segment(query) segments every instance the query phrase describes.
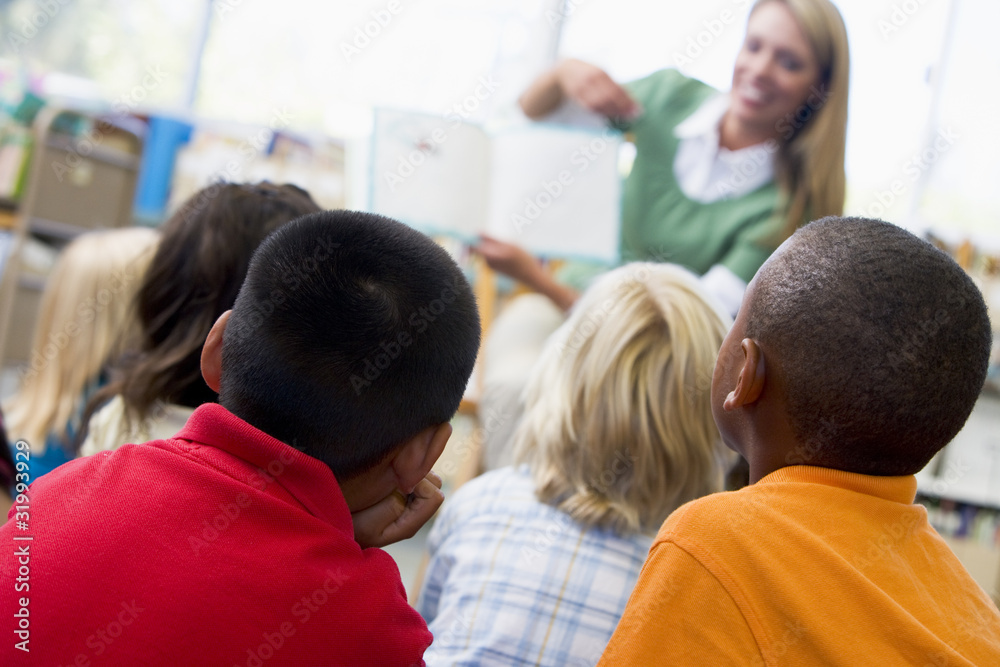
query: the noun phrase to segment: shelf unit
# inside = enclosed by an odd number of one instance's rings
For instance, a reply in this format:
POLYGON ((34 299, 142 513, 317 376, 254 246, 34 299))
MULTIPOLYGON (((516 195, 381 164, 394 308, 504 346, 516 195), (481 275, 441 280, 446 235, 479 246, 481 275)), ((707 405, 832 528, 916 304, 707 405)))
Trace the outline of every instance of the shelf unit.
POLYGON ((918 500, 928 506, 932 524, 940 532, 972 576, 995 601, 1000 604, 1000 495, 1000 394, 983 393, 962 431, 918 475, 918 500), (972 517, 980 513, 978 520, 972 517))
POLYGON ((33 125, 34 143, 24 196, 15 213, 7 209, 11 245, 0 278, 0 365, 26 363, 30 357, 31 339, 46 276, 30 270, 24 259, 24 249, 29 240, 39 241, 59 250, 79 234, 96 229, 126 226, 132 224, 132 206, 142 151, 145 123, 130 117, 95 115, 73 109, 45 107, 37 116, 33 125))

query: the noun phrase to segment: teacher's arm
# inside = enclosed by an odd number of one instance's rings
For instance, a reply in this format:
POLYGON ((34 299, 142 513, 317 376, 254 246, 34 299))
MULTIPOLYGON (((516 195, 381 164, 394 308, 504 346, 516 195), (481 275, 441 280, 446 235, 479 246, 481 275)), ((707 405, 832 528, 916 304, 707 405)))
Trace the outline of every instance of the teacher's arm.
POLYGON ((560 62, 537 78, 519 98, 519 103, 524 113, 532 119, 539 119, 553 111, 569 98, 585 108, 610 118, 634 118, 640 111, 640 107, 622 86, 617 83, 602 69, 594 65, 574 59, 567 59, 560 62))

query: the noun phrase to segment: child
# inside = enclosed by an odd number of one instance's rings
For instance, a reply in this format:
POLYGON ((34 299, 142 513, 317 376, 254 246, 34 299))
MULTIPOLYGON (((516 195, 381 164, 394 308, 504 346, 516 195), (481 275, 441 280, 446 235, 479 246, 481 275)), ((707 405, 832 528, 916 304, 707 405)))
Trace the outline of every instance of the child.
POLYGON ((446 506, 429 536, 430 560, 418 607, 435 637, 425 657, 428 665, 478 664, 595 665, 621 615, 657 528, 671 511, 683 503, 719 489, 724 449, 710 412, 709 378, 730 320, 709 304, 695 276, 676 266, 638 263, 626 265, 602 277, 585 293, 565 325, 552 337, 527 387, 525 416, 514 437, 519 467, 494 470, 464 485, 446 506))
POLYGON ((61 253, 46 283, 34 333, 31 358, 21 373, 21 387, 6 406, 10 437, 28 442, 31 451, 30 474, 33 480, 73 458, 77 452, 72 442, 80 426, 80 418, 88 398, 105 380, 103 372, 108 361, 134 342, 137 328, 132 299, 155 252, 159 236, 156 230, 139 227, 88 232, 77 237, 61 253))
MULTIPOLYGON (((374 548, 412 535, 440 504, 439 480, 429 472, 450 434, 449 421, 459 404, 478 351, 480 329, 474 298, 464 276, 447 253, 428 238, 395 221, 365 213, 334 211, 309 215, 279 228, 258 247, 234 308, 221 316, 208 334, 201 360, 203 376, 220 401, 200 406, 174 438, 118 448, 71 462, 30 487, 30 520, 0 528, 2 543, 30 550, 23 593, 5 585, 1 599, 9 620, 26 608, 25 635, 0 647, 0 664, 26 663, 30 651, 32 664, 201 665, 418 665, 431 637, 422 619, 407 603, 396 565, 386 553, 374 548)), ((0 580, 13 582, 20 566, 9 548, 0 561, 0 580)))
POLYGON ((88 427, 78 438, 83 456, 114 448, 124 444, 169 437, 181 428, 195 408, 218 397, 202 380, 199 364, 201 348, 210 329, 221 313, 231 308, 245 276, 253 251, 269 233, 297 217, 321 210, 308 193, 294 185, 276 185, 264 182, 255 184, 216 183, 191 196, 163 226, 160 246, 136 295, 135 308, 141 327, 137 349, 130 349, 115 361, 112 381, 92 398, 83 417, 88 427))
POLYGON ((930 526, 924 508, 914 504, 915 475, 963 426, 983 385, 992 335, 983 298, 967 275, 947 256, 898 227, 878 220, 829 217, 807 225, 779 248, 751 282, 734 325, 723 344, 712 382, 712 409, 725 443, 749 460, 751 485, 739 491, 708 496, 679 508, 663 525, 619 625, 602 659, 602 665, 1000 665, 1000 613, 930 526))

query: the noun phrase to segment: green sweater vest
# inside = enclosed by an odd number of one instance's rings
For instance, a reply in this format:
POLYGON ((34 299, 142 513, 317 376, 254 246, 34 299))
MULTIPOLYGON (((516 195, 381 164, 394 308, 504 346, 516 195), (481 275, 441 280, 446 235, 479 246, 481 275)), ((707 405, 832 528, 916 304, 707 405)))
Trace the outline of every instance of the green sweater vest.
POLYGON ((637 152, 632 171, 625 184, 623 194, 621 251, 623 261, 649 260, 678 263, 701 275, 716 264, 722 264, 747 283, 775 248, 774 241, 784 223, 774 212, 780 201, 777 186, 772 182, 738 198, 726 198, 707 204, 691 200, 682 191, 674 174, 674 163, 679 141, 674 135, 675 128, 717 91, 701 82, 685 77, 675 70, 661 70, 643 79, 627 84, 628 90, 644 109, 643 116, 624 128, 634 133, 637 152))

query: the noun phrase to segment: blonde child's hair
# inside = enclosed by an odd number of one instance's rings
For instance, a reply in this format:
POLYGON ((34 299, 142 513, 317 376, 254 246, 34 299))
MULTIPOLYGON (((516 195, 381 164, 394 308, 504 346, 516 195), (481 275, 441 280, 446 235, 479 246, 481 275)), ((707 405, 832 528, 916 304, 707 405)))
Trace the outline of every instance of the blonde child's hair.
POLYGON ((514 436, 515 460, 530 466, 539 499, 565 512, 581 524, 610 529, 622 534, 655 531, 670 512, 683 503, 721 489, 723 462, 728 458, 710 411, 710 387, 717 354, 731 322, 719 307, 710 302, 694 275, 674 265, 632 262, 601 277, 579 300, 566 323, 552 336, 525 390, 526 413, 514 436))
POLYGON ((160 233, 150 228, 133 227, 90 232, 77 237, 61 253, 46 283, 35 328, 29 365, 22 369, 20 388, 5 408, 10 437, 28 440, 34 452, 44 453, 46 438, 53 435, 69 446, 68 424, 81 410, 85 391, 95 383, 106 361, 127 347, 138 331, 132 302, 155 250, 160 233))

